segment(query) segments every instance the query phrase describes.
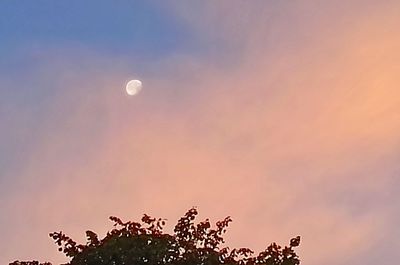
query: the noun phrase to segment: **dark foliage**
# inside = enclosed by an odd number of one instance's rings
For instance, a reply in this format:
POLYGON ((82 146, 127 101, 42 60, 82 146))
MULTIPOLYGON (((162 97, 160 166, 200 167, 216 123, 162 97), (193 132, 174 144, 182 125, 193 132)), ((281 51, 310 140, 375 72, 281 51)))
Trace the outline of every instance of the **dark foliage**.
MULTIPOLYGON (((194 220, 198 213, 196 209, 192 208, 180 219, 175 227, 173 236, 163 232, 164 220, 144 215, 140 222, 124 222, 116 217, 110 217, 110 221, 114 222, 114 227, 103 239, 99 239, 96 233, 90 231, 86 231, 87 241, 85 245, 79 244, 61 232, 49 233, 51 237, 59 247, 59 250, 72 260, 65 265, 184 265, 218 265, 222 264, 233 265, 296 265, 301 263, 293 248, 298 246, 300 242, 300 237, 292 238, 289 245, 283 248, 274 242, 256 256, 253 251, 247 248, 234 249, 230 250, 228 247, 220 248, 224 240, 222 236, 231 221, 230 216, 217 223, 214 229, 208 219, 196 224, 194 220)), ((51 265, 51 263, 40 263, 36 261, 28 262, 16 261, 8 265, 51 265)))

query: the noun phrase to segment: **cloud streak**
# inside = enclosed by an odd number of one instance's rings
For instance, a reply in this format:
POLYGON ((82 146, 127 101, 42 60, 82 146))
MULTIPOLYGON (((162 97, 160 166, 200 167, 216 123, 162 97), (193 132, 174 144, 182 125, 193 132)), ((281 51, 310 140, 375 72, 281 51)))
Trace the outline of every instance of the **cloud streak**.
MULTIPOLYGON (((217 219, 230 215, 235 219, 227 239, 235 246, 250 246, 259 251, 274 239, 283 244, 292 236, 303 235, 300 253, 305 264, 351 264, 354 260, 368 262, 365 253, 383 243, 383 236, 390 239, 399 207, 388 205, 393 201, 399 168, 397 164, 400 153, 400 99, 398 69, 399 52, 398 21, 395 11, 400 7, 395 3, 372 10, 369 5, 344 4, 333 9, 330 5, 267 4, 263 2, 234 6, 222 1, 218 5, 200 4, 195 11, 191 6, 180 5, 172 11, 203 37, 210 57, 182 54, 175 54, 152 65, 154 73, 143 72, 144 90, 137 98, 128 98, 123 93, 123 80, 129 79, 130 65, 122 59, 115 60, 95 54, 82 58, 74 57, 75 52, 59 59, 60 67, 54 69, 55 57, 50 57, 43 65, 43 83, 57 75, 59 92, 42 116, 32 117, 40 126, 28 150, 26 160, 18 163, 20 170, 14 181, 15 189, 3 199, 6 214, 1 221, 8 226, 15 221, 13 231, 29 235, 24 245, 30 258, 56 257, 55 251, 50 253, 49 240, 44 238, 48 232, 62 228, 76 238, 82 238, 83 224, 105 232, 105 218, 112 213, 128 219, 145 212, 168 218, 171 225, 187 208, 196 205, 204 215, 217 219), (88 63, 83 71, 62 66, 69 60, 73 64, 88 63), (112 63, 117 67, 101 67, 101 62, 112 63), (260 232, 249 234, 255 227, 260 232), (222 16, 226 11, 233 16, 222 16)), ((6 234, 8 241, 7 257, 25 258, 14 249, 22 244, 11 234, 6 234)), ((15 110, 15 119, 20 120, 19 110, 15 110)), ((392 253, 389 258, 395 260, 398 254, 392 253)))

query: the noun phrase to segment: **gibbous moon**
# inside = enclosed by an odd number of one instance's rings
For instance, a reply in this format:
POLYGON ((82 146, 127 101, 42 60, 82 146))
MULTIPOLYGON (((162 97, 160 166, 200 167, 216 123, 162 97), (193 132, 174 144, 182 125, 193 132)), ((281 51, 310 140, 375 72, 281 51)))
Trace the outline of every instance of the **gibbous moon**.
POLYGON ((128 82, 126 86, 126 91, 128 95, 132 96, 137 94, 138 93, 139 93, 142 88, 142 82, 139 80, 132 80, 128 82))

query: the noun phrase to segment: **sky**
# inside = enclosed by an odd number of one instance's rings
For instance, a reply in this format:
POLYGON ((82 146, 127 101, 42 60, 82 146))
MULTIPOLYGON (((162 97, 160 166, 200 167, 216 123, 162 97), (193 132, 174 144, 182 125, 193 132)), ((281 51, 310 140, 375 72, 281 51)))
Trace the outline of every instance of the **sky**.
POLYGON ((233 220, 226 235, 227 246, 249 247, 259 252, 272 242, 287 244, 291 238, 299 235, 303 238, 298 251, 303 265, 395 264, 400 258, 399 248, 400 136, 400 2, 392 0, 307 1, 223 0, 184 1, 180 0, 158 1, 60 1, 39 0, 35 1, 1 1, 0 10, 0 265, 17 259, 50 261, 56 264, 67 261, 48 236, 48 232, 61 231, 84 243, 84 232, 89 229, 103 234, 113 226, 107 219, 111 214, 126 220, 138 220, 144 213, 167 219, 167 233, 188 209, 196 205, 200 213, 199 220, 209 217, 213 222, 230 215, 233 220), (134 97, 126 95, 125 86, 130 79, 141 79, 143 90, 134 97))

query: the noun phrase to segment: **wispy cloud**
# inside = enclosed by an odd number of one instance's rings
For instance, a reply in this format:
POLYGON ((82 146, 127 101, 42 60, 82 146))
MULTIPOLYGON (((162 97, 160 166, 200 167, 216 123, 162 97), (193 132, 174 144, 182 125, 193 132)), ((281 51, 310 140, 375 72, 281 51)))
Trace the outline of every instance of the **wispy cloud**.
MULTIPOLYGON (((95 54, 87 58, 87 67, 78 71, 62 65, 54 71, 54 61, 50 58, 44 67, 42 79, 49 80, 57 75, 59 92, 43 117, 33 117, 41 126, 28 150, 28 158, 20 166, 18 188, 5 199, 8 218, 2 218, 6 224, 17 218, 20 233, 31 235, 25 244, 37 247, 27 254, 45 258, 49 253, 49 241, 41 237, 40 244, 34 243, 35 237, 61 228, 79 239, 86 226, 105 231, 105 217, 113 213, 127 218, 137 217, 144 212, 167 217, 171 225, 187 208, 197 205, 204 216, 210 216, 216 219, 231 215, 235 221, 228 235, 230 243, 237 246, 250 246, 259 251, 274 239, 284 244, 291 236, 302 235, 301 256, 306 264, 349 264, 349 260, 364 259, 365 252, 383 242, 382 235, 390 236, 397 207, 386 207, 394 200, 393 185, 397 184, 400 132, 399 47, 397 4, 377 8, 348 4, 334 8, 327 5, 273 4, 266 3, 231 5, 222 2, 216 5, 200 4, 196 7, 181 5, 173 11, 202 36, 212 58, 178 54, 153 64, 155 73, 143 72, 144 90, 135 98, 128 98, 122 92, 124 81, 130 78, 128 63, 119 57, 117 62, 95 54), (214 56, 213 44, 229 47, 218 56, 214 56), (102 67, 100 62, 115 63, 116 67, 102 67), (255 228, 260 231, 255 235, 248 232, 255 228)), ((13 248, 21 242, 10 241, 8 255, 22 257, 13 248)), ((75 63, 81 62, 70 53, 75 63)))

